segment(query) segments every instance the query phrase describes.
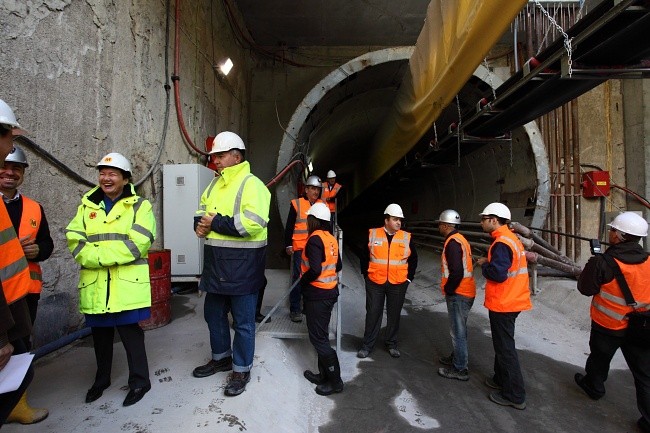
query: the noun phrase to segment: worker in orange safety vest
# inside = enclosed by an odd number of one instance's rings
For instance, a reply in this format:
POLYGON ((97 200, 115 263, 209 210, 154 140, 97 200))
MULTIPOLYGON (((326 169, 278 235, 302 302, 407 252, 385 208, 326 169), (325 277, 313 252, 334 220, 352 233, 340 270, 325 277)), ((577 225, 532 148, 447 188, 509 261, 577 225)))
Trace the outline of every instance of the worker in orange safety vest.
POLYGON ((332 170, 328 170, 326 178, 326 182, 322 182, 322 188, 321 199, 326 203, 329 208, 331 214, 331 218, 332 232, 334 227, 336 223, 337 209, 337 200, 339 192, 343 186, 336 182, 336 173, 332 170))
POLYGON ((526 406, 526 397, 523 378, 514 341, 515 322, 520 312, 532 308, 530 297, 529 280, 524 247, 517 237, 507 225, 511 218, 511 213, 508 207, 501 203, 491 203, 480 213, 482 229, 494 238, 488 250, 488 257, 479 258, 476 263, 482 267, 482 273, 486 280, 484 305, 489 311, 489 317, 495 356, 493 377, 486 380, 486 385, 497 390, 489 394, 490 400, 500 405, 513 407, 522 411, 526 406))

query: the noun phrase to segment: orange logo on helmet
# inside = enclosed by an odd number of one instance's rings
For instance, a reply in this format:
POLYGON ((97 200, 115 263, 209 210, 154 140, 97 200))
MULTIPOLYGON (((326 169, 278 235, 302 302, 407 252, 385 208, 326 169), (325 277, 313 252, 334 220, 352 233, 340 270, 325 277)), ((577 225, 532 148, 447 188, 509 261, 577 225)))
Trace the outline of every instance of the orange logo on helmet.
POLYGON ((37 223, 35 219, 31 218, 33 219, 30 219, 30 225, 32 228, 36 228, 37 227, 37 223))
POLYGON ((91 219, 95 219, 97 217, 97 213, 94 211, 92 212, 90 212, 89 217, 91 219))
POLYGON ((111 162, 112 160, 112 158, 110 157, 105 157, 104 160, 104 162, 111 162))

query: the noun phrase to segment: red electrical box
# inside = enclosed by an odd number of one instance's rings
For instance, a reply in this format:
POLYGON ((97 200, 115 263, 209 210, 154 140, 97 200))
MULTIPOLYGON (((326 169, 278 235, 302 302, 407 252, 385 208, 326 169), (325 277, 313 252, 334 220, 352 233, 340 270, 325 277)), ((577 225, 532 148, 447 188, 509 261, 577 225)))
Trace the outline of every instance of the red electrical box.
POLYGON ((608 171, 591 171, 583 173, 582 184, 583 188, 582 195, 586 198, 601 197, 608 196, 610 191, 610 179, 608 171))

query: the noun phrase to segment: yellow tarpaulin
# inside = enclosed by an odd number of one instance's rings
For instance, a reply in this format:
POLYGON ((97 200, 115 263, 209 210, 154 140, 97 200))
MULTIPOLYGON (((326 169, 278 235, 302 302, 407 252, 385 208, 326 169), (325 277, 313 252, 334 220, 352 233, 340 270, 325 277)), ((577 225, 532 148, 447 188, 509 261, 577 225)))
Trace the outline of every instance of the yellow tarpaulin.
POLYGON ((429 5, 425 24, 419 36, 406 74, 390 113, 375 137, 368 151, 368 163, 364 164, 365 170, 358 171, 354 184, 354 196, 369 186, 387 171, 414 146, 469 79, 491 47, 495 44, 527 1, 523 0, 498 1, 494 0, 433 0, 429 5))

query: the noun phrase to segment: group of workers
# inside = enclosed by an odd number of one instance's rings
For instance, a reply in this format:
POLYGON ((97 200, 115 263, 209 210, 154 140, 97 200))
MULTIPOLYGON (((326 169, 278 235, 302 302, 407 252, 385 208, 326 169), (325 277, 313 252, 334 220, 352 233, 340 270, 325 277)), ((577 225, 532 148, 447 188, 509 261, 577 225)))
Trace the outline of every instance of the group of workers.
MULTIPOLYGON (((66 229, 68 248, 80 266, 79 307, 92 331, 97 368, 93 384, 86 394, 86 402, 96 401, 110 385, 114 328, 118 330, 127 354, 129 391, 122 405, 129 406, 139 401, 151 388, 143 334, 137 323, 150 317, 151 298, 147 255, 156 235, 156 223, 150 202, 135 193, 130 162, 120 153, 109 153, 98 162, 98 185, 83 196, 75 216, 66 229)), ((264 275, 271 194, 262 181, 251 173, 242 138, 228 131, 216 135, 210 152, 218 174, 203 192, 194 222, 195 235, 204 240, 204 267, 199 289, 206 292, 204 314, 208 327, 211 352, 210 361, 193 369, 195 378, 232 370, 224 390, 226 396, 241 395, 250 379, 255 347, 255 323, 259 310, 259 294, 266 284, 264 275)), ((472 264, 476 262, 486 280, 484 305, 488 309, 494 352, 494 374, 486 379, 491 402, 521 410, 526 408, 526 392, 514 340, 516 318, 531 306, 526 256, 522 243, 510 229, 511 211, 503 203, 491 203, 480 213, 482 229, 493 237, 487 256, 473 261, 469 243, 458 230, 461 220, 457 211, 445 210, 436 222, 444 239, 441 267, 441 288, 446 299, 453 353, 440 358, 439 376, 468 381, 467 319, 477 293, 472 264)), ((650 261, 638 240, 647 236, 648 223, 636 213, 623 212, 610 223, 609 248, 589 260, 577 283, 581 293, 592 297, 590 350, 584 374, 576 373, 575 382, 594 400, 604 396, 610 361, 620 347, 635 379, 638 407, 642 415, 637 424, 644 432, 650 429, 650 345, 626 337, 627 313, 648 310, 650 303, 650 261), (636 303, 629 306, 621 287, 627 285, 636 303)), ((305 315, 310 340, 318 355, 318 374, 307 369, 303 374, 321 396, 343 391, 338 355, 329 342, 329 320, 339 294, 337 273, 341 270, 340 246, 332 233, 336 215, 336 199, 341 187, 331 169, 324 183, 316 176, 308 177, 303 197, 292 200, 285 234, 286 252, 291 257, 293 290, 290 295, 290 320, 298 322, 305 315)), ((42 206, 17 192, 28 164, 23 151, 12 144, 19 125, 11 108, 0 99, 0 190, 4 205, 0 205, 0 371, 5 367, 12 353, 27 353, 41 282, 39 262, 50 256, 53 246, 42 206)), ((388 317, 383 341, 390 356, 399 358, 398 336, 400 316, 408 286, 415 276, 418 260, 411 234, 402 230, 403 210, 394 202, 384 210, 384 227, 369 229, 367 252, 360 256, 366 291, 366 314, 363 341, 356 357, 368 358, 379 336, 384 307, 388 317)), ((46 418, 48 411, 32 409, 26 402, 25 391, 34 375, 31 366, 17 391, 0 394, 0 427, 6 420, 29 423, 46 418)))

